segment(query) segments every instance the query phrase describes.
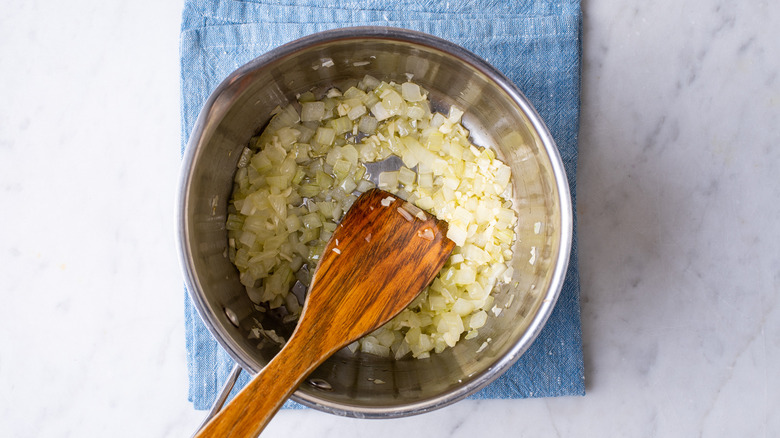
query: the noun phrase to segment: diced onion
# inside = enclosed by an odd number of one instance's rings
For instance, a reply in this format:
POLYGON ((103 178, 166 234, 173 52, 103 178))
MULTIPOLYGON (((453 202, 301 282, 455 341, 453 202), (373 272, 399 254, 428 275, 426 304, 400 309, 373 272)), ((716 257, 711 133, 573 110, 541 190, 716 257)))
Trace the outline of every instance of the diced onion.
MULTIPOLYGON (((399 358, 409 354, 421 359, 453 346, 462 339, 474 339, 490 317, 497 317, 501 309, 493 305, 492 291, 497 284, 511 282, 514 271, 507 261, 512 258, 517 218, 511 202, 511 168, 497 159, 494 150, 474 146, 468 139, 468 130, 459 123, 465 113, 453 105, 447 115, 431 112, 426 91, 411 81, 400 84, 384 82, 367 75, 357 85, 344 91, 332 87, 320 101, 311 91, 299 95, 300 113, 293 104, 278 108, 265 130, 252 139, 239 158, 226 224, 230 259, 236 266, 249 297, 260 309, 286 307, 285 321, 295 321, 303 308, 291 290, 294 284, 309 286, 315 267, 339 221, 359 194, 374 187, 363 164, 397 155, 405 166, 378 174, 378 186, 406 201, 396 210, 408 220, 427 220, 425 210, 449 223, 447 235, 457 246, 435 280, 402 313, 374 332, 348 346, 349 351, 399 358)), ((418 237, 431 240, 436 236, 432 229, 418 231, 418 237)), ((250 336, 272 336, 259 325, 250 336)), ((527 260, 533 265, 539 255, 535 246, 527 260)), ((381 204, 390 207, 397 198, 388 196, 381 204)), ((535 222, 534 233, 543 234, 542 224, 535 222)), ((333 254, 340 254, 340 248, 333 247, 333 254)))
POLYGON ((406 82, 401 85, 402 96, 406 100, 410 102, 418 102, 424 99, 424 97, 421 92, 419 85, 410 82, 406 82))
POLYGON ((324 102, 305 102, 302 104, 301 119, 304 122, 317 121, 317 122, 323 119, 325 115, 325 106, 324 102))

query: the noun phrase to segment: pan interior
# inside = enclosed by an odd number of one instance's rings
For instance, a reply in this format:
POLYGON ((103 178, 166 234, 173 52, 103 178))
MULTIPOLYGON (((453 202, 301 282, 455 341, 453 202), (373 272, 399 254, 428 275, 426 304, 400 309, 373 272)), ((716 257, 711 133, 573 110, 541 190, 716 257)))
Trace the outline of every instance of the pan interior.
POLYGON ((429 91, 434 110, 446 113, 452 104, 466 111, 462 122, 477 145, 494 147, 501 159, 512 168, 513 202, 518 214, 512 281, 493 293, 501 315, 490 317, 475 339, 461 341, 455 346, 429 358, 393 360, 341 351, 320 366, 294 395, 296 400, 326 411, 355 416, 394 416, 445 403, 455 394, 460 398, 485 383, 499 361, 515 358, 529 346, 538 327, 545 301, 557 297, 552 276, 558 262, 562 235, 561 204, 549 152, 528 114, 515 100, 510 90, 498 86, 489 72, 435 47, 393 39, 351 38, 313 44, 256 65, 248 64, 222 86, 219 94, 204 111, 209 113, 193 143, 188 183, 184 189, 183 223, 191 291, 202 316, 225 349, 245 368, 256 373, 279 349, 271 342, 251 338, 250 332, 256 321, 286 337, 293 328, 272 315, 256 311, 239 281, 237 271, 227 258, 226 216, 237 160, 248 139, 262 130, 275 106, 293 102, 301 92, 353 85, 366 74, 388 81, 405 82, 411 74, 412 80, 429 91))

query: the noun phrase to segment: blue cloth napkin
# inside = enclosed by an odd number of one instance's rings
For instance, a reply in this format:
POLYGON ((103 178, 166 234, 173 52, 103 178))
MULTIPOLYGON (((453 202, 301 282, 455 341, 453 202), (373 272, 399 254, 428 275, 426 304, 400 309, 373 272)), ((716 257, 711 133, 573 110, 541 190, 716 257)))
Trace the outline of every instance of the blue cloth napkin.
MULTIPOLYGON (((236 68, 275 47, 309 34, 333 28, 362 25, 402 27, 424 32, 452 41, 479 55, 509 77, 527 96, 546 122, 560 150, 574 197, 579 113, 580 49, 581 13, 579 0, 508 1, 500 0, 470 0, 450 1, 416 0, 185 0, 181 32, 182 150, 187 142, 198 113, 213 89, 236 68)), ((580 318, 576 222, 574 243, 566 281, 554 311, 534 344, 504 375, 471 398, 477 399, 585 395, 580 318)), ((233 362, 205 328, 189 296, 185 295, 185 320, 190 400, 196 409, 209 408, 233 366, 233 362)), ((236 386, 242 388, 249 379, 243 372, 236 386)), ((289 402, 284 407, 300 407, 297 403, 289 402)))

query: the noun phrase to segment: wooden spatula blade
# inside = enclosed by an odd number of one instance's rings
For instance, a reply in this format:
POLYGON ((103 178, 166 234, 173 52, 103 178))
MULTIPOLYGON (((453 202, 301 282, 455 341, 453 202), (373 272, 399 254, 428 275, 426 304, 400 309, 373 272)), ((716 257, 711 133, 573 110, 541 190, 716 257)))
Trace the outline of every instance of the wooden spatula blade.
POLYGON ((374 189, 363 194, 353 205, 334 233, 326 247, 314 275, 302 317, 315 309, 318 314, 328 316, 310 322, 321 327, 325 325, 339 333, 348 343, 386 322, 410 304, 423 288, 429 284, 442 267, 454 247, 454 243, 446 237, 447 223, 436 218, 386 191, 374 189), (326 294, 328 299, 320 299, 319 294, 326 294))

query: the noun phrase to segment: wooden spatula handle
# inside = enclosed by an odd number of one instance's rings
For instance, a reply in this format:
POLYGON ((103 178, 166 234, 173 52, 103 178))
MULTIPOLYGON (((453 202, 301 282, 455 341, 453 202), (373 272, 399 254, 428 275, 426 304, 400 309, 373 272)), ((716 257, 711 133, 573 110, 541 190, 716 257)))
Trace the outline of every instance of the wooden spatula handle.
POLYGON ((236 438, 252 438, 257 437, 274 415, 305 378, 328 357, 331 352, 318 352, 307 347, 308 341, 301 337, 292 336, 286 345, 230 403, 229 407, 222 410, 193 437, 200 438, 221 438, 225 437, 236 438))

